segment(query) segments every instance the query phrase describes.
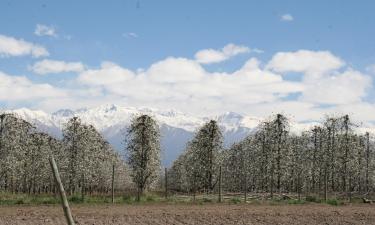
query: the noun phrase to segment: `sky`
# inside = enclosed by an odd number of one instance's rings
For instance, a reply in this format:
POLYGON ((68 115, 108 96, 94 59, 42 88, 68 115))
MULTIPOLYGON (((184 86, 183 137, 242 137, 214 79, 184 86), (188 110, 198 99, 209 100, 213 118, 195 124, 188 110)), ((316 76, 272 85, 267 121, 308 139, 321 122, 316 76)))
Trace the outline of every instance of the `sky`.
POLYGON ((213 115, 229 111, 256 116, 262 116, 280 112, 290 115, 297 121, 312 121, 321 119, 324 115, 336 113, 349 114, 358 121, 375 123, 375 91, 374 87, 375 65, 375 1, 335 1, 280 1, 274 0, 244 1, 197 1, 155 0, 89 1, 31 1, 5 0, 0 2, 0 108, 11 109, 23 107, 51 112, 64 108, 77 109, 111 103, 127 106, 175 109, 192 115, 213 115))

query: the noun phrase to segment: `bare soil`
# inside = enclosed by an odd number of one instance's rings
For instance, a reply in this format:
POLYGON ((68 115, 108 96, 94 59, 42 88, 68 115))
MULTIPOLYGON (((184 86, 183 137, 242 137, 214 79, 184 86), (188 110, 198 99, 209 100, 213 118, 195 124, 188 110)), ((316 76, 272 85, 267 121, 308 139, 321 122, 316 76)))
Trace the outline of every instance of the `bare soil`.
MULTIPOLYGON (((242 225, 247 224, 359 224, 375 224, 375 205, 360 204, 341 206, 332 206, 320 204, 288 205, 274 205, 212 204, 197 205, 181 204, 167 204, 157 203, 145 205, 73 205, 72 212, 77 224, 97 225, 102 224, 108 225, 121 224, 144 225, 148 224, 157 225, 180 225, 184 224, 195 225, 203 225, 220 224, 225 225, 238 224, 242 225)), ((62 208, 57 206, 0 206, 0 225, 49 224, 58 225, 66 224, 63 214, 62 208)))

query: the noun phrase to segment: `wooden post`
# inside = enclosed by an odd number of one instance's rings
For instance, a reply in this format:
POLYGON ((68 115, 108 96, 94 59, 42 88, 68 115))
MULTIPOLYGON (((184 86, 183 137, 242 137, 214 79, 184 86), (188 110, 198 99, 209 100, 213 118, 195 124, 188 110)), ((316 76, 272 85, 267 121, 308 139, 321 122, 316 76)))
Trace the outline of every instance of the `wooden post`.
POLYGON ((244 183, 245 183, 244 197, 244 201, 246 204, 247 200, 247 187, 248 189, 247 184, 247 175, 245 171, 245 179, 244 177, 245 181, 244 183))
POLYGON ((247 181, 247 164, 245 158, 243 161, 243 166, 242 166, 243 168, 242 169, 244 173, 243 172, 244 176, 244 201, 246 204, 247 200, 247 191, 248 187, 246 186, 248 186, 247 181))
POLYGON ((112 169, 112 179, 111 186, 112 200, 112 205, 114 202, 114 186, 115 172, 115 164, 113 164, 112 169))
POLYGON ((327 177, 327 168, 325 169, 324 180, 324 195, 325 203, 328 199, 328 195, 327 197, 328 193, 327 195, 328 190, 327 177))
POLYGON ((370 145, 369 134, 370 133, 366 132, 366 143, 367 141, 366 150, 366 168, 365 175, 366 183, 365 181, 366 193, 370 192, 369 191, 369 171, 370 149, 370 145))
POLYGON ((298 183, 298 190, 297 188, 298 192, 298 199, 300 202, 301 198, 301 172, 298 172, 298 179, 297 177, 298 183))
POLYGON ((137 194, 136 201, 139 202, 140 202, 140 197, 141 193, 139 192, 141 192, 139 187, 137 187, 137 194))
POLYGON ((165 197, 167 200, 168 196, 168 179, 167 172, 167 168, 165 168, 165 197))
POLYGON ((352 188, 352 177, 350 173, 349 181, 348 194, 349 202, 353 201, 352 200, 352 196, 351 192, 352 188))
POLYGON ((220 165, 219 170, 219 200, 218 198, 219 202, 222 202, 222 168, 220 165))
POLYGON ((196 199, 196 187, 195 180, 196 178, 194 173, 193 187, 193 200, 195 203, 196 199))
POLYGON ((64 212, 68 225, 75 225, 73 218, 71 214, 70 208, 68 203, 63 185, 61 181, 61 180, 56 163, 53 157, 54 156, 50 156, 49 160, 51 168, 52 168, 54 177, 59 190, 62 203, 62 205, 64 212))
POLYGON ((82 181, 81 194, 81 201, 84 202, 85 200, 85 187, 86 189, 85 184, 85 175, 83 171, 82 177, 82 181))

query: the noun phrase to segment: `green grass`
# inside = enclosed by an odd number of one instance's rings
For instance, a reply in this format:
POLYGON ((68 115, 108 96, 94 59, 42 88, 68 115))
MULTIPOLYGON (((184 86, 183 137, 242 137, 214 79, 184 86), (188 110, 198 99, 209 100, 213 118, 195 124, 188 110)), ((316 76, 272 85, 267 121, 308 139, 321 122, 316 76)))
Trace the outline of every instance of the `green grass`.
POLYGON ((327 204, 335 206, 341 205, 344 204, 340 201, 336 199, 328 199, 326 202, 327 204))
POLYGON ((232 198, 230 200, 231 203, 237 204, 242 202, 240 198, 236 197, 232 198))
MULTIPOLYGON (((197 195, 194 202, 192 196, 184 195, 176 195, 170 194, 166 200, 163 192, 150 192, 143 195, 139 201, 136 200, 136 194, 128 192, 127 194, 115 196, 114 203, 117 204, 155 204, 159 203, 174 204, 196 204, 200 205, 211 204, 216 204, 218 201, 218 196, 215 194, 205 195, 197 195)), ((15 194, 3 192, 0 192, 0 205, 33 205, 56 204, 60 204, 60 197, 49 194, 32 195, 22 194, 15 194)), ((335 206, 343 205, 348 200, 344 199, 331 198, 325 201, 316 196, 307 196, 301 200, 293 199, 284 200, 281 198, 275 198, 266 200, 252 199, 247 201, 248 204, 254 204, 258 205, 261 204, 272 205, 295 204, 317 203, 322 204, 327 204, 335 206)), ((69 204, 107 204, 111 203, 111 195, 96 195, 94 196, 86 195, 83 201, 80 194, 76 194, 68 197, 69 204)), ((230 196, 229 198, 223 198, 223 204, 238 204, 243 202, 243 198, 230 196)), ((352 198, 352 203, 362 204, 361 198, 352 198)))
POLYGON ((312 202, 319 203, 322 201, 316 196, 306 196, 305 200, 308 202, 312 202))
POLYGON ((36 195, 18 194, 14 194, 1 192, 0 195, 0 205, 14 205, 33 204, 37 205, 44 204, 56 204, 60 202, 60 200, 59 199, 54 197, 55 196, 43 195, 36 195))
POLYGON ((294 199, 290 199, 289 201, 288 199, 288 204, 304 204, 307 202, 304 200, 294 199))
POLYGON ((206 203, 210 203, 213 202, 213 199, 207 197, 203 197, 202 202, 206 203))

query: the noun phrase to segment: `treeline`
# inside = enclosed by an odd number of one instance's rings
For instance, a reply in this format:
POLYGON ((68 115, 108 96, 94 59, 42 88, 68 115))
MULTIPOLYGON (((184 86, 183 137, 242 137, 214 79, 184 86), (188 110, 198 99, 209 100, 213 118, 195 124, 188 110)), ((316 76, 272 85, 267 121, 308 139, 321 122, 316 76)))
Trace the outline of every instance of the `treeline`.
MULTIPOLYGON (((374 191, 374 178, 375 160, 373 152, 374 144, 370 137, 369 133, 359 134, 355 132, 356 125, 351 122, 349 116, 329 117, 322 123, 298 135, 290 132, 290 122, 285 116, 278 114, 264 121, 250 134, 243 140, 226 149, 223 145, 223 136, 220 128, 216 121, 212 120, 203 125, 196 133, 193 139, 187 143, 185 151, 176 159, 167 174, 169 191, 192 193, 204 192, 211 193, 218 190, 219 182, 224 192, 255 192, 266 193, 272 196, 283 193, 310 194, 322 195, 326 198, 331 193, 339 193, 349 196, 354 193, 363 195, 374 191)), ((116 152, 93 126, 82 123, 79 118, 73 117, 64 126, 62 139, 58 140, 47 134, 38 132, 31 124, 13 114, 0 114, 0 191, 30 193, 55 193, 56 189, 48 162, 49 156, 53 155, 57 162, 65 188, 69 194, 80 193, 83 199, 85 194, 108 193, 111 188, 113 165, 115 169, 115 189, 119 191, 136 190, 138 200, 145 191, 160 187, 162 178, 160 159, 160 131, 156 121, 151 116, 141 115, 133 119, 124 137, 125 145, 123 156, 116 152)))
POLYGON ((50 156, 53 155, 57 162, 65 189, 71 194, 79 192, 83 198, 85 193, 104 193, 109 191, 111 187, 111 179, 113 166, 114 164, 117 178, 115 186, 119 189, 124 187, 124 183, 129 183, 128 169, 120 156, 109 144, 93 126, 84 124, 76 117, 71 118, 64 126, 62 140, 56 139, 46 133, 38 132, 33 125, 13 114, 0 114, 0 191, 17 193, 19 192, 32 194, 43 193, 54 193, 57 191, 50 166, 48 162, 50 156))
POLYGON ((280 113, 262 122, 255 131, 243 140, 234 144, 228 149, 223 148, 223 138, 218 125, 215 121, 210 121, 199 130, 193 140, 189 142, 186 149, 173 164, 168 175, 171 181, 169 185, 170 189, 180 192, 211 192, 218 188, 219 174, 219 166, 222 171, 222 188, 228 192, 256 192, 269 193, 271 197, 276 193, 295 193, 301 195, 320 194, 326 198, 329 193, 341 193, 349 196, 354 193, 367 194, 374 190, 374 157, 373 150, 374 144, 370 139, 369 133, 357 134, 354 129, 355 125, 350 121, 349 116, 327 118, 322 124, 298 135, 291 133, 288 119, 280 113))

